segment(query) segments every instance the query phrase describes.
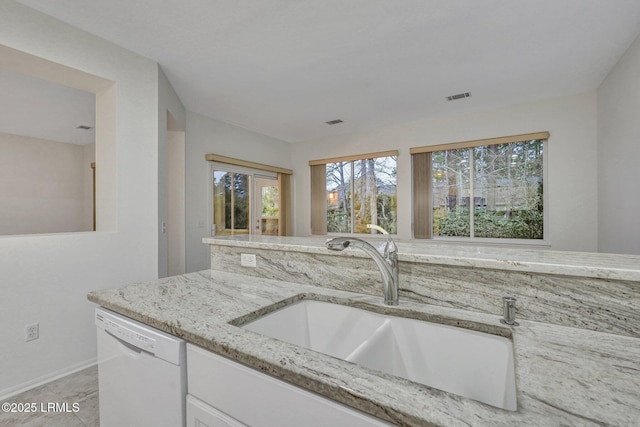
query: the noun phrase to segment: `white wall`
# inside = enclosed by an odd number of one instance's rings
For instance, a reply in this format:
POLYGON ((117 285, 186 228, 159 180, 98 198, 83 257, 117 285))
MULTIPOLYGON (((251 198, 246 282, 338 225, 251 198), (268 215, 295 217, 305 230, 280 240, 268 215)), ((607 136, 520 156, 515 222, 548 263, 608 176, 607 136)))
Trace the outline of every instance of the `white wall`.
POLYGON ((92 231, 92 198, 86 191, 92 188, 91 162, 85 154, 91 147, 4 133, 0 133, 0 206, 0 235, 87 231, 92 231))
POLYGON ((0 5, 0 40, 7 46, 114 81, 116 86, 97 96, 98 129, 104 123, 113 123, 116 127, 97 134, 97 153, 99 205, 98 232, 4 237, 0 238, 0 352, 0 397, 51 377, 95 362, 96 353, 93 305, 86 300, 86 293, 92 290, 156 278, 158 270, 157 208, 158 204, 157 189, 158 139, 158 77, 157 64, 107 42, 11 1, 2 1, 0 5), (40 340, 24 342, 24 326, 35 322, 40 322, 40 340), (110 101, 116 106, 115 117, 102 110, 110 101))
POLYGON ((178 97, 162 69, 158 65, 158 94, 159 98, 158 109, 158 166, 157 164, 158 178, 157 188, 158 194, 158 273, 159 277, 166 277, 168 274, 168 257, 169 249, 168 230, 163 231, 161 226, 162 222, 169 223, 169 218, 168 206, 169 200, 168 173, 168 166, 172 164, 168 156, 168 118, 167 113, 170 113, 176 123, 173 125, 180 127, 183 131, 186 126, 186 111, 181 101, 178 97))
POLYGON ((167 251, 167 275, 172 276, 186 273, 186 225, 185 221, 186 209, 186 185, 185 180, 186 174, 185 165, 186 144, 184 131, 167 131, 167 138, 167 251))
POLYGON ((548 181, 547 186, 549 219, 548 224, 548 241, 554 249, 563 250, 593 251, 597 250, 597 160, 596 97, 595 92, 529 103, 496 110, 431 119, 363 132, 316 140, 292 145, 294 175, 296 180, 295 203, 295 234, 302 236, 310 234, 309 160, 345 155, 398 149, 398 236, 405 239, 411 238, 411 163, 409 148, 414 147, 542 131, 550 131, 550 136, 546 158, 548 166, 548 181))
POLYGON ((291 168, 290 144, 283 141, 254 132, 191 112, 187 112, 186 143, 187 154, 186 183, 187 188, 186 199, 187 206, 186 221, 187 231, 186 238, 187 260, 187 273, 210 268, 209 249, 202 242, 202 238, 210 235, 210 225, 212 221, 208 216, 208 198, 209 162, 205 161, 205 155, 211 153, 279 167, 291 168))
POLYGON ((640 180, 640 36, 631 46, 605 79, 598 90, 598 131, 599 149, 598 154, 599 192, 599 251, 615 253, 640 254, 640 200, 638 186, 640 180))

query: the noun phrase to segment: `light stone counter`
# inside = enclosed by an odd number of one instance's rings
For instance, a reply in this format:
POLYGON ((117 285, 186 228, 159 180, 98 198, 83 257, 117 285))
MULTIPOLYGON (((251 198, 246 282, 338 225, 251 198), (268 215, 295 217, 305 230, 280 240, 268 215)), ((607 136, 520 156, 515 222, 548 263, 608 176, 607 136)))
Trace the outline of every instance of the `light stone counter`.
POLYGON ((363 411, 403 426, 633 426, 640 420, 640 342, 638 338, 522 320, 520 327, 508 328, 500 324, 498 316, 402 300, 398 309, 381 305, 381 297, 242 275, 208 270, 156 281, 91 292, 88 296, 90 301, 182 338, 190 342, 363 411), (231 324, 252 319, 278 306, 304 297, 342 303, 391 314, 407 313, 413 317, 511 336, 514 343, 518 407, 514 413, 368 369, 325 355, 244 330, 231 324))
MULTIPOLYGON (((518 318, 640 338, 640 256, 559 252, 552 251, 424 243, 398 242, 400 279, 399 293, 402 300, 489 314, 502 314, 502 297, 508 296, 517 298, 518 318)), ((210 244, 211 266, 214 270, 380 296, 382 292, 380 274, 374 263, 362 250, 350 249, 340 252, 330 251, 325 248, 326 238, 266 237, 205 238, 204 242, 210 244), (241 254, 254 254, 257 260, 255 268, 242 267, 240 262, 241 254)), ((367 239, 375 245, 385 245, 385 240, 367 239)))
MULTIPOLYGON (((640 256, 579 252, 557 251, 526 248, 510 248, 499 246, 464 245, 426 241, 409 241, 395 240, 399 251, 399 261, 511 271, 529 273, 538 273, 598 278, 615 280, 640 281, 640 256)), ((323 254, 327 252, 325 248, 326 237, 284 237, 264 236, 204 237, 203 242, 207 244, 252 248, 323 254)), ((354 251, 352 256, 367 257, 364 253, 354 251)), ((361 237, 373 242, 373 236, 365 235, 361 237)), ((381 244, 385 243, 385 238, 377 237, 381 244)))

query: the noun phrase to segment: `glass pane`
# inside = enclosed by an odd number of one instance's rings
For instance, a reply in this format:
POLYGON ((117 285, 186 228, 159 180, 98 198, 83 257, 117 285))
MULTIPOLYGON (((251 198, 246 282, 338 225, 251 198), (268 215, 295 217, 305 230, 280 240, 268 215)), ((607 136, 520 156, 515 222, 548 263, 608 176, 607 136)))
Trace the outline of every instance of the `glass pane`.
POLYGON ((249 233, 250 213, 249 188, 249 176, 247 175, 234 173, 233 175, 234 189, 233 187, 234 199, 233 208, 234 212, 233 225, 234 223, 234 233, 242 232, 249 233))
POLYGON ((261 234, 266 235, 279 235, 279 194, 277 186, 261 186, 261 234))
POLYGON ((214 204, 213 208, 216 233, 222 235, 244 234, 248 233, 249 217, 250 212, 249 199, 249 181, 250 179, 248 175, 233 173, 222 171, 214 171, 213 175, 214 199, 214 204))
POLYGON ((336 232, 347 233, 351 232, 351 189, 352 162, 338 162, 326 164, 327 177, 326 181, 327 201, 327 232, 331 233, 336 232))
POLYGON ((261 186, 262 206, 262 217, 279 217, 279 195, 277 186, 261 186))
POLYGON ((230 210, 226 208, 230 205, 230 185, 227 183, 230 178, 228 173, 220 171, 213 171, 214 195, 213 201, 214 221, 216 234, 225 234, 224 232, 227 228, 227 224, 230 224, 230 210))
POLYGON ((433 217, 433 236, 457 236, 470 237, 470 178, 469 149, 461 149, 432 152, 432 195, 433 217))
POLYGON ((474 149, 475 178, 474 183, 475 192, 474 203, 474 233, 476 237, 531 239, 543 239, 543 143, 540 139, 515 143, 478 147, 474 149))
POLYGON ((396 186, 397 182, 397 158, 393 156, 359 160, 354 162, 354 203, 355 233, 372 233, 372 230, 366 228, 367 224, 379 225, 391 234, 397 234, 396 186))

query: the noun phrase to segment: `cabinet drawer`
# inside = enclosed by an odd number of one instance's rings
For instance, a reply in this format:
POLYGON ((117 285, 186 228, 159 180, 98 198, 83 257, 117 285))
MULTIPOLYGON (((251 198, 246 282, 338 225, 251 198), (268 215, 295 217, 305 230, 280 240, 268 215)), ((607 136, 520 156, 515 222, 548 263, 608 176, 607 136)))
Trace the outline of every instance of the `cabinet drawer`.
POLYGON ((193 345, 187 344, 188 393, 239 421, 249 426, 272 427, 311 427, 342 426, 358 427, 375 426, 388 426, 392 425, 384 421, 308 391, 272 377, 193 345))
POLYGON ((247 427, 246 425, 241 423, 225 414, 197 399, 190 395, 187 395, 186 400, 187 427, 247 427))

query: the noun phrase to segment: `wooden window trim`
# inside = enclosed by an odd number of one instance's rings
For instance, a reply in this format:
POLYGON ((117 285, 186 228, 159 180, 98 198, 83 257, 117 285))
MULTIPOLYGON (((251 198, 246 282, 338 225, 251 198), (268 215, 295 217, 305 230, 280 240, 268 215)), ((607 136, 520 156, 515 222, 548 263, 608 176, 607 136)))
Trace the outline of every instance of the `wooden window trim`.
POLYGON ((380 152, 352 155, 321 159, 309 161, 309 166, 325 165, 331 163, 345 162, 376 158, 385 157, 396 156, 400 155, 398 150, 392 150, 380 152))
POLYGON ((263 164, 229 157, 213 154, 205 154, 205 160, 215 162, 227 164, 261 170, 289 175, 293 175, 293 171, 289 169, 263 164))
POLYGON ((279 236, 289 236, 293 235, 293 227, 291 211, 291 175, 289 174, 278 173, 278 179, 280 190, 280 204, 279 227, 279 236))
POLYGON ((548 140, 550 136, 550 132, 540 132, 508 136, 493 138, 482 139, 427 146, 415 147, 410 149, 410 154, 429 153, 433 152, 457 149, 472 148, 482 146, 494 145, 512 143, 524 141, 539 140, 548 140))

